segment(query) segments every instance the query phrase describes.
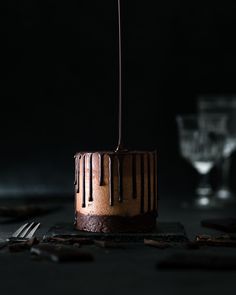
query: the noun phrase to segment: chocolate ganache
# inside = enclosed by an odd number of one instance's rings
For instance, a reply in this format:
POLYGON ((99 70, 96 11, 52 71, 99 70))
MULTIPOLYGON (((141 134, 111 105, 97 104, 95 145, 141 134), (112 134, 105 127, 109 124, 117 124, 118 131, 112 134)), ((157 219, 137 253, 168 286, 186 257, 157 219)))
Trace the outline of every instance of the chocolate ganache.
POLYGON ((150 231, 155 227, 156 223, 158 201, 157 196, 157 160, 156 151, 129 151, 123 148, 122 133, 122 74, 121 17, 120 0, 118 1, 119 56, 119 137, 117 147, 115 151, 94 152, 80 152, 75 155, 75 229, 96 232, 137 232, 150 231))

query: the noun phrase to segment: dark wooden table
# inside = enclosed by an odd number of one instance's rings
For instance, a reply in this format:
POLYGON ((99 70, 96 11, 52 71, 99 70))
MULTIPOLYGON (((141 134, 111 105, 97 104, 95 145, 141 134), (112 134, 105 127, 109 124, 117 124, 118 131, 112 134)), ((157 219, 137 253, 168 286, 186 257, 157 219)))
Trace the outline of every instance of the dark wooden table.
MULTIPOLYGON (((2 295, 19 294, 98 294, 104 295, 125 294, 186 294, 236 294, 236 271, 203 271, 195 270, 179 271, 173 270, 167 271, 157 270, 155 266, 157 262, 164 257, 180 250, 171 248, 162 250, 145 246, 141 243, 128 249, 104 249, 89 245, 89 250, 95 255, 95 261, 91 263, 71 263, 59 264, 46 261, 38 261, 32 260, 28 252, 12 253, 0 251, 0 272, 1 282, 0 289, 2 295)), ((196 234, 205 233, 215 233, 216 231, 204 229, 200 225, 201 219, 218 217, 233 216, 235 208, 220 209, 208 211, 203 211, 181 208, 179 198, 163 197, 160 202, 160 215, 159 220, 166 222, 175 221, 181 222, 185 227, 189 237, 193 238, 196 234)), ((58 201, 63 209, 36 219, 43 223, 37 235, 43 235, 53 224, 64 222, 73 222, 73 198, 69 196, 67 201, 58 201)), ((0 237, 3 239, 8 236, 18 227, 20 223, 11 223, 9 224, 0 224, 0 237)), ((211 248, 205 251, 216 253, 225 253, 236 255, 236 249, 230 248, 211 248)))

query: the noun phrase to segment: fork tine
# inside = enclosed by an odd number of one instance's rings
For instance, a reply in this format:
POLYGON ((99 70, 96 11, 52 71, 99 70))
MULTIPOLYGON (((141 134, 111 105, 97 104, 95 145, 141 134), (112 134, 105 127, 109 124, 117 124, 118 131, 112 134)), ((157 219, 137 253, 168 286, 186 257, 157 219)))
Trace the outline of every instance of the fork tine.
POLYGON ((23 225, 12 234, 12 237, 18 237, 21 232, 28 226, 28 223, 27 223, 23 225))
POLYGON ((40 223, 36 223, 35 225, 26 236, 25 238, 29 239, 33 237, 34 234, 39 227, 40 225, 40 223))
POLYGON ((26 238, 25 237, 27 234, 29 230, 34 224, 34 222, 33 222, 23 230, 18 237, 22 238, 26 238))

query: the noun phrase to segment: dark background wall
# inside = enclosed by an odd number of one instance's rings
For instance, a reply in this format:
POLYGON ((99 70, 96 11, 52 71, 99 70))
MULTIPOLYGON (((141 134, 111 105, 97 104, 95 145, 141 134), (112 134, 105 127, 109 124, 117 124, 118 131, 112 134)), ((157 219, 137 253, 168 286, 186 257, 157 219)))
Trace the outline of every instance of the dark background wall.
MULTIPOLYGON (((23 1, 9 0, 1 2, 1 53, 0 123, 0 197, 14 194, 33 195, 44 194, 73 193, 73 155, 78 150, 114 149, 117 142, 117 41, 116 0, 44 1, 23 1)), ((235 34, 236 24, 235 13, 236 3, 232 1, 211 4, 209 0, 201 3, 180 1, 132 0, 122 1, 124 48, 124 69, 125 143, 128 148, 152 149, 157 147, 159 158, 159 172, 160 194, 188 192, 192 189, 196 179, 196 172, 179 156, 175 123, 176 114, 196 111, 196 99, 199 94, 216 93, 236 93, 236 51, 235 34)))

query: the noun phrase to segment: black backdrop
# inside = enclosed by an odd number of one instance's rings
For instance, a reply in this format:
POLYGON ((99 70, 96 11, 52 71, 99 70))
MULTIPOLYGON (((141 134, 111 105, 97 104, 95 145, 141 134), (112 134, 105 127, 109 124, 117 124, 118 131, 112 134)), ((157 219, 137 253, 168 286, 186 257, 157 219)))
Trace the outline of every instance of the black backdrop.
MULTIPOLYGON (((73 155, 78 150, 114 149, 117 142, 117 21, 116 0, 42 1, 26 1, 7 0, 1 2, 1 60, 0 151, 0 195, 5 196, 13 194, 42 194, 73 193, 73 155)), ((236 22, 235 15, 236 1, 213 3, 206 1, 202 3, 191 1, 122 0, 122 6, 124 69, 124 101, 125 143, 128 148, 143 149, 158 149, 158 155, 160 194, 187 192, 192 189, 196 179, 196 173, 178 154, 177 136, 175 122, 176 113, 194 112, 196 99, 199 94, 216 93, 236 93, 236 49, 235 36, 236 22)))

